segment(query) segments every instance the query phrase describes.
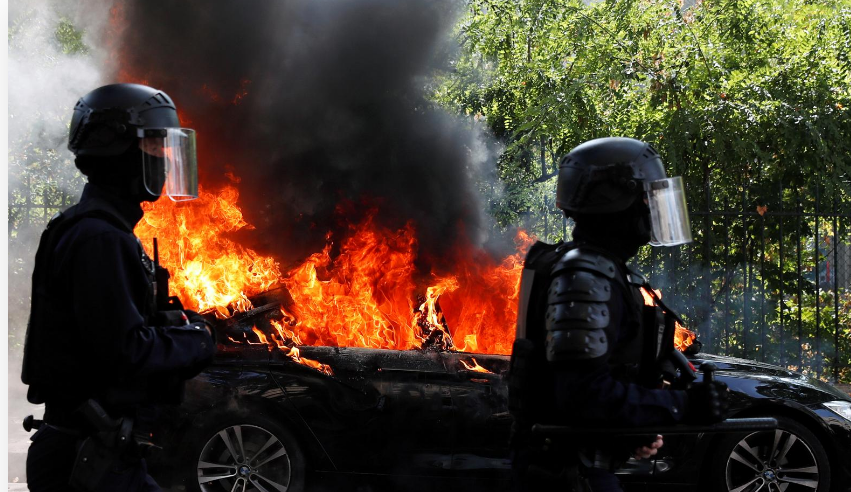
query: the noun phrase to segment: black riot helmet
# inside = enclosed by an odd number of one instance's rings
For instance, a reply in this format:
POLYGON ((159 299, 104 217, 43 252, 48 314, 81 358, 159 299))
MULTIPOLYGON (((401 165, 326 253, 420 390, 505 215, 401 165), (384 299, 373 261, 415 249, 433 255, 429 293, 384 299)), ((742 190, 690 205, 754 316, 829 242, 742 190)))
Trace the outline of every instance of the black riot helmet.
POLYGON ((557 189, 557 206, 572 217, 620 213, 632 208, 642 197, 649 210, 651 227, 650 244, 655 246, 684 244, 692 241, 682 181, 680 177, 668 178, 659 154, 647 143, 632 138, 608 137, 588 141, 576 147, 560 161, 557 189))
POLYGON ((195 131, 187 128, 181 128, 175 104, 167 94, 151 87, 137 84, 110 84, 94 90, 79 99, 75 107, 70 126, 68 148, 81 160, 95 161, 114 160, 117 165, 138 166, 145 189, 152 197, 158 197, 163 192, 175 201, 197 198, 198 187, 195 131))

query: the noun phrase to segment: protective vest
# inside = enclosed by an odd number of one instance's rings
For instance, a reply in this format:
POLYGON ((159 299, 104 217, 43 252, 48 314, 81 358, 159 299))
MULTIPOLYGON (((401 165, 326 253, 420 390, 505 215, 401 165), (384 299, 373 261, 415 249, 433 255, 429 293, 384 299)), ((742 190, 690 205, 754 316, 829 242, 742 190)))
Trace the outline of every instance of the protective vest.
MULTIPOLYGON (((78 351, 84 351, 86 347, 76 347, 80 334, 67 324, 68 313, 60 312, 56 297, 63 294, 57 291, 57 282, 54 276, 54 253, 63 235, 84 218, 98 218, 129 234, 133 233, 133 226, 107 201, 97 198, 92 198, 55 215, 42 234, 36 254, 33 274, 31 308, 26 335, 21 380, 29 386, 28 399, 31 403, 39 404, 51 399, 56 389, 67 390, 69 370, 76 366, 74 358, 84 356, 78 351)), ((148 278, 148 294, 143 315, 147 323, 152 318, 156 310, 155 299, 155 272, 154 263, 145 252, 140 241, 136 238, 139 248, 139 257, 148 278)))
POLYGON ((509 409, 520 427, 546 422, 558 422, 552 395, 553 367, 563 364, 592 364, 606 356, 613 376, 626 382, 641 384, 651 388, 660 387, 663 377, 674 378, 679 366, 672 369, 668 358, 680 355, 674 347, 675 322, 680 319, 661 302, 644 277, 627 269, 621 262, 599 249, 586 245, 573 243, 550 245, 538 242, 531 248, 526 260, 521 280, 517 330, 512 355, 509 378, 509 409), (607 304, 617 292, 625 293, 625 309, 619 326, 611 326, 607 304), (610 343, 612 332, 629 335, 619 339, 616 346, 610 343), (645 302, 641 290, 646 290, 654 301, 650 306, 645 302), (612 289, 616 283, 621 289, 612 289))

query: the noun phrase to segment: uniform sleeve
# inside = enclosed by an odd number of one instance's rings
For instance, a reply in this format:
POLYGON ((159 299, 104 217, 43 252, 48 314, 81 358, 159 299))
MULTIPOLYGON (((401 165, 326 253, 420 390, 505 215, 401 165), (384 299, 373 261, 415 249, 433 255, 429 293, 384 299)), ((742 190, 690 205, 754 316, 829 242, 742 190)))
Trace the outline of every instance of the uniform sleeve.
POLYGON ((621 381, 613 376, 609 359, 620 338, 625 337, 628 329, 624 317, 626 306, 622 287, 613 282, 613 295, 607 303, 610 318, 607 332, 609 340, 608 351, 601 357, 564 364, 556 367, 556 392, 559 409, 571 417, 580 419, 585 422, 596 422, 629 426, 641 426, 679 422, 683 417, 687 398, 684 391, 646 388, 640 385, 621 381))
POLYGON ((130 237, 117 232, 105 232, 80 242, 72 251, 68 261, 74 314, 85 341, 106 364, 105 370, 122 370, 140 376, 172 372, 185 373, 187 369, 194 369, 211 359, 215 351, 215 343, 202 324, 167 327, 146 326, 140 307, 146 305, 148 293, 148 281, 141 263, 137 244, 130 237))

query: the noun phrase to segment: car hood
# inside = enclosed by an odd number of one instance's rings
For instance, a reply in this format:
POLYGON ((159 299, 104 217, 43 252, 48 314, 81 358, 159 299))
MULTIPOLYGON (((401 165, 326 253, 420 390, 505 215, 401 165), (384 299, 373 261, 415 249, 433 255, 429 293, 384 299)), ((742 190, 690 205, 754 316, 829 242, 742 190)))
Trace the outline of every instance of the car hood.
POLYGON ((767 379, 805 387, 817 390, 830 395, 832 399, 851 401, 851 396, 825 382, 779 366, 756 361, 718 355, 699 353, 692 358, 692 363, 696 366, 703 362, 711 362, 718 366, 718 370, 733 376, 756 379, 767 379))

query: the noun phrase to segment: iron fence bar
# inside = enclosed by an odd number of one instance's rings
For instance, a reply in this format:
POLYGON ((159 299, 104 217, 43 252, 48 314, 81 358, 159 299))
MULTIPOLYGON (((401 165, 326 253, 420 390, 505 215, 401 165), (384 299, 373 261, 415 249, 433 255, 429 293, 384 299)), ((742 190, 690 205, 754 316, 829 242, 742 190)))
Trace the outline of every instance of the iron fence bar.
MULTIPOLYGON (((706 266, 703 270, 704 272, 704 306, 706 306, 705 319, 702 320, 708 332, 708 339, 712 341, 715 347, 720 346, 715 339, 713 325, 711 318, 710 308, 712 299, 712 260, 711 256, 712 226, 712 218, 708 213, 704 215, 704 240, 703 242, 704 256, 703 260, 706 266)), ((705 194, 705 205, 707 213, 711 207, 711 191, 709 185, 708 175, 704 182, 705 194)))
POLYGON ((657 248, 651 247, 651 252, 650 275, 651 281, 653 284, 657 284, 655 274, 656 269, 655 268, 656 264, 658 260, 658 253, 657 248))
MULTIPOLYGON (((697 244, 693 242, 688 245, 688 264, 686 268, 686 272, 694 272, 695 270, 694 266, 697 258, 697 244)), ((689 315, 692 320, 696 320, 699 313, 699 306, 695 303, 689 303, 689 315)), ((698 288, 696 283, 688 298, 698 295, 698 288)), ((693 322, 694 327, 698 325, 693 322)))
MULTIPOLYGON (((728 283, 732 280, 729 275, 730 267, 729 251, 730 243, 730 234, 724 234, 725 241, 724 250, 725 268, 724 272, 727 277, 725 280, 725 285, 721 285, 725 290, 725 296, 724 331, 724 336, 725 346, 724 355, 729 355, 730 345, 729 333, 730 329, 730 289, 728 283)), ((724 215, 724 230, 729 232, 729 216, 724 215)), ((725 210, 727 207, 727 200, 725 197, 725 210)))
MULTIPOLYGON (((742 216, 742 256, 745 263, 743 266, 744 284, 743 314, 742 337, 742 345, 744 358, 748 358, 748 334, 751 325, 750 321, 751 315, 750 309, 751 293, 751 268, 752 262, 751 253, 750 236, 748 233, 748 220, 746 216, 742 216)), ((744 186, 742 192, 742 210, 747 210, 748 206, 747 195, 747 190, 744 186)))
MULTIPOLYGON (((797 260, 796 264, 797 272, 798 299, 797 312, 798 337, 799 355, 798 353, 799 370, 803 368, 803 342, 804 344, 803 333, 802 307, 803 301, 803 287, 801 278, 802 256, 801 246, 802 220, 803 215, 797 215, 797 231, 796 238, 797 260)), ((797 206, 799 210, 802 208, 800 195, 796 191, 796 196, 797 206)))
POLYGON ((664 284, 666 287, 670 287, 672 283, 671 281, 675 276, 674 269, 674 265, 679 265, 680 255, 680 248, 674 248, 666 251, 664 264, 665 270, 665 277, 664 284), (676 261, 674 260, 676 255, 676 261))
POLYGON ((42 221, 46 227, 46 222, 47 218, 51 216, 48 211, 49 203, 49 195, 48 188, 46 185, 43 191, 43 210, 42 221))
MULTIPOLYGON (((814 277, 816 290, 815 291, 815 302, 816 316, 815 337, 816 373, 817 377, 821 377, 822 363, 821 343, 820 330, 820 290, 821 284, 819 275, 820 243, 820 225, 819 218, 817 215, 815 219, 814 242, 814 257, 815 273, 814 277)), ((815 209, 818 214, 820 205, 820 196, 818 183, 815 187, 815 209)))
POLYGON ((760 361, 765 362, 767 349, 766 338, 766 325, 765 302, 765 219, 761 216, 760 223, 760 270, 759 274, 760 282, 759 296, 760 304, 760 313, 761 347, 760 351, 761 355, 760 361))
MULTIPOLYGON (((784 218, 782 215, 779 219, 779 268, 779 307, 780 329, 780 344, 781 348, 780 355, 780 362, 783 367, 787 366, 786 355, 785 330, 785 318, 784 265, 784 249, 785 237, 783 232, 784 218)), ((779 196, 780 197, 779 206, 782 214, 784 201, 783 198, 783 186, 782 181, 779 184, 780 191, 779 196)))
POLYGON ((30 190, 32 190, 31 179, 31 174, 27 173, 27 190, 25 204, 25 208, 23 212, 24 218, 23 222, 25 227, 29 228, 30 224, 30 217, 29 217, 32 205, 31 195, 30 190))
POLYGON ((833 267, 834 293, 834 346, 833 375, 834 383, 839 383, 840 347, 839 305, 839 291, 838 268, 839 264, 838 259, 839 241, 838 218, 839 214, 838 191, 834 188, 833 238, 832 242, 834 257, 833 267))
POLYGON ((548 219, 549 213, 549 209, 548 205, 545 200, 543 209, 544 215, 544 237, 546 242, 551 242, 549 236, 549 223, 548 219))

